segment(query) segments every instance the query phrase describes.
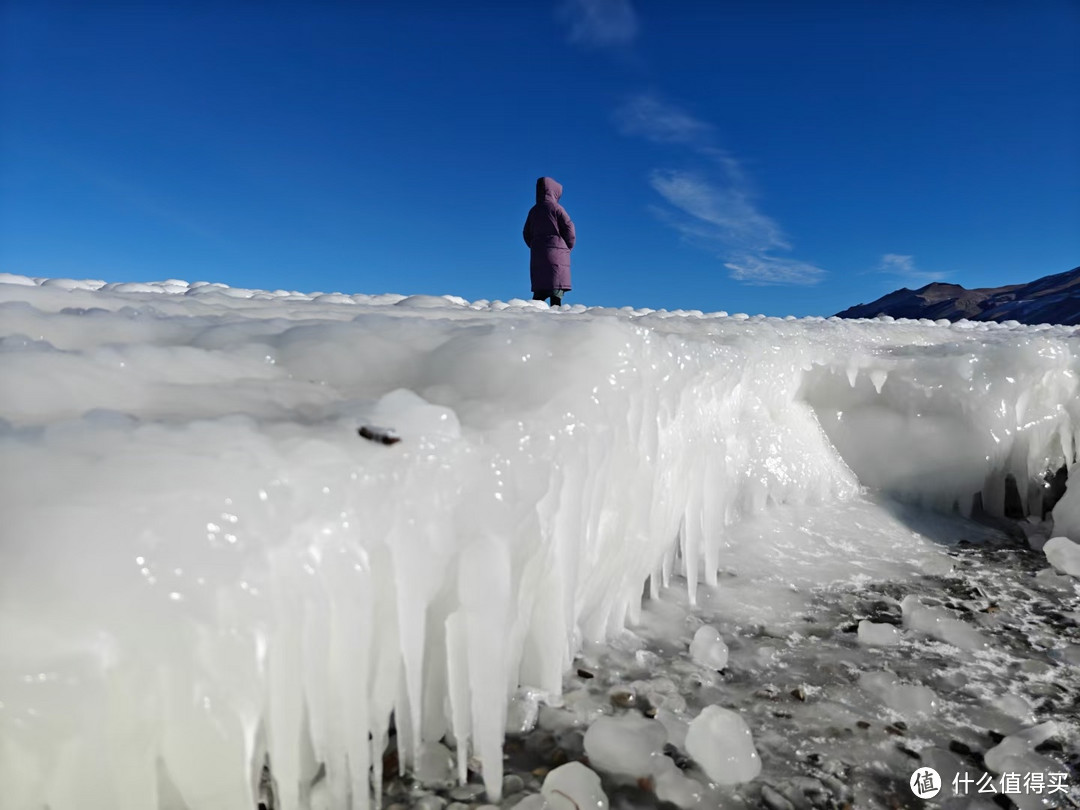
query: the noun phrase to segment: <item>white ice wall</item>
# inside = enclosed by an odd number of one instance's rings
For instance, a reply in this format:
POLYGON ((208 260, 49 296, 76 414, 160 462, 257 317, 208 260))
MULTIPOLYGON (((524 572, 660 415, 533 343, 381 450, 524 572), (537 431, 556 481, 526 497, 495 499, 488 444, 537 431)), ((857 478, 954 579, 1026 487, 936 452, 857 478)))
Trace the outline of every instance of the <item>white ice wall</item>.
POLYGON ((406 745, 452 733, 481 757, 490 791, 499 789, 504 696, 520 683, 555 691, 581 639, 601 639, 635 618, 645 581, 667 579, 679 543, 690 580, 712 582, 728 548, 723 529, 774 503, 829 502, 873 484, 940 505, 963 499, 1009 470, 1024 482, 1074 453, 1077 342, 1069 329, 751 318, 683 313, 619 311, 425 297, 273 294, 183 283, 124 285, 0 277, 0 500, 0 783, 12 808, 149 808, 176 792, 190 809, 249 806, 266 749, 286 810, 307 804, 305 787, 321 761, 335 806, 367 806, 370 769, 378 773, 391 711, 406 745), (357 437, 357 425, 393 426, 403 441, 387 447, 357 437))

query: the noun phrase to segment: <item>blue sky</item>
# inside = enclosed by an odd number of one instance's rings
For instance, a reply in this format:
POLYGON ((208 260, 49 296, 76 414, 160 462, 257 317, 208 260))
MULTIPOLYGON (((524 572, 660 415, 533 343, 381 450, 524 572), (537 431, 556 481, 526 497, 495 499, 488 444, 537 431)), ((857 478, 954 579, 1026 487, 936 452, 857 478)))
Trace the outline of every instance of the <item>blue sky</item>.
POLYGON ((8 0, 0 3, 0 272, 118 281, 201 280, 268 289, 455 294, 470 299, 528 297, 528 254, 519 234, 539 175, 558 178, 579 233, 570 303, 825 316, 896 289, 943 279, 973 287, 1022 282, 1080 265, 1080 5, 1073 0, 880 0, 727 0, 668 3, 615 0, 556 0, 550 3, 232 2, 171 2, 8 0))

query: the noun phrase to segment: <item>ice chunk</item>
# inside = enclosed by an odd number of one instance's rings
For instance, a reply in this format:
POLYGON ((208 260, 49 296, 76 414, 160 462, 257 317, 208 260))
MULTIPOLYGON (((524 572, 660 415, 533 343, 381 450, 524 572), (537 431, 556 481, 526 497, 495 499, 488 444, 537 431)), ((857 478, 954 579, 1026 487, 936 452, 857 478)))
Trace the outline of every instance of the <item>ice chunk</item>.
POLYGON ((541 793, 551 810, 608 810, 608 798, 602 789, 600 778, 595 772, 578 762, 571 762, 558 767, 548 773, 541 787, 541 793))
POLYGON ((1047 541, 1042 549, 1049 562, 1057 569, 1072 576, 1080 578, 1080 545, 1063 536, 1056 536, 1047 541))
MULTIPOLYGON (((1041 774, 1041 784, 1050 785, 1061 778, 1065 770, 1060 763, 1035 751, 1036 746, 1057 735, 1059 730, 1055 722, 1051 721, 1029 728, 1007 737, 984 754, 987 769, 998 774, 1013 773, 1024 774, 1026 779, 1035 774, 1041 774)), ((1030 793, 1022 780, 1019 791, 1005 791, 1020 810, 1039 810, 1056 805, 1048 794, 1041 795, 1030 793)))
POLYGON ((1050 721, 1029 728, 1004 738, 1000 743, 987 751, 984 758, 987 768, 997 773, 1003 773, 1010 768, 1010 761, 1019 758, 1023 758, 1035 752, 1034 748, 1059 733, 1056 722, 1050 721))
POLYGON ((923 606, 913 594, 902 599, 901 605, 905 627, 927 634, 965 650, 974 651, 989 648, 989 642, 977 629, 951 615, 943 609, 923 606))
MULTIPOLYGON (((1053 521, 1054 530, 1057 534, 1066 536, 1076 542, 1080 542, 1080 487, 1075 485, 1067 488, 1064 494, 1054 507, 1051 514, 1053 521)), ((1067 441, 1063 436, 1062 441, 1062 450, 1067 459, 1071 454, 1072 441, 1067 441)), ((1075 468, 1068 473, 1071 482, 1075 468)))
POLYGON ((715 705, 705 707, 691 723, 686 737, 686 750, 712 781, 725 786, 753 780, 760 772, 763 765, 755 747, 751 731, 740 715, 733 711, 715 705))
POLYGON ((703 666, 718 670, 723 669, 728 663, 729 651, 727 646, 716 629, 709 625, 704 625, 697 630, 690 645, 689 651, 692 659, 697 663, 703 666))
POLYGON ((439 742, 424 742, 420 744, 413 775, 424 787, 437 788, 449 787, 453 783, 455 766, 452 752, 439 742))
POLYGON ((1034 720, 1033 707, 1026 699, 1019 695, 1015 694, 1006 694, 996 698, 993 702, 995 707, 1000 711, 1006 715, 1027 724, 1033 724, 1034 720))
POLYGON ((686 776, 669 757, 664 757, 664 763, 654 780, 654 792, 661 801, 670 802, 683 808, 690 808, 699 807, 703 801, 704 786, 699 782, 686 776))
POLYGON ((936 693, 927 686, 902 684, 894 673, 881 671, 877 672, 863 673, 859 680, 860 687, 876 696, 891 709, 907 718, 932 715, 937 708, 938 700, 936 693))
POLYGON ((549 697, 545 691, 523 687, 518 689, 508 704, 506 726, 507 733, 521 734, 529 732, 536 726, 538 719, 540 702, 549 697))
POLYGON ((588 729, 584 737, 584 748, 591 764, 601 771, 635 777, 649 776, 655 773, 664 758, 663 747, 667 739, 667 731, 660 722, 635 715, 600 717, 588 729))
POLYGON ((899 644, 900 634, 896 627, 887 623, 875 623, 868 620, 861 620, 858 626, 858 638, 861 643, 872 646, 892 646, 899 644))

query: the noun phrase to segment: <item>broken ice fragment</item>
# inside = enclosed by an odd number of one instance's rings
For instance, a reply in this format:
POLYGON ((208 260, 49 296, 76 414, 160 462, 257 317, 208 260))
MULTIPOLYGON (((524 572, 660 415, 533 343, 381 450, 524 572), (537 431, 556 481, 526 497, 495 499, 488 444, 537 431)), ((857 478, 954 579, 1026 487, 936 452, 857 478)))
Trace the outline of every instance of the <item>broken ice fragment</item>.
POLYGON ((874 695, 894 711, 908 718, 931 715, 939 705, 936 693, 926 686, 902 684, 892 672, 866 672, 860 676, 859 686, 874 695))
POLYGON ((910 594, 901 601, 904 625, 909 628, 932 636, 962 649, 972 651, 986 649, 989 645, 987 639, 975 628, 963 621, 953 617, 946 611, 940 608, 931 608, 922 605, 916 596, 910 594))
POLYGON ((663 747, 667 739, 666 729, 660 722, 635 715, 601 716, 588 729, 584 737, 584 748, 591 764, 601 771, 635 777, 647 777, 657 772, 664 757, 663 747))
POLYGON ((868 620, 861 620, 858 626, 858 638, 861 643, 871 646, 892 646, 899 643, 900 637, 898 629, 893 625, 886 623, 875 623, 868 620))
POLYGON ((744 720, 735 712, 715 705, 705 707, 691 723, 686 738, 686 750, 712 781, 722 785, 729 785, 749 781, 757 777, 761 770, 762 764, 753 742, 751 731, 744 720))
POLYGON ((1047 541, 1043 547, 1043 551, 1050 563, 1057 569, 1074 577, 1080 578, 1080 545, 1063 536, 1056 536, 1047 541))
POLYGON ((689 648, 692 660, 701 665, 712 669, 721 670, 727 665, 729 654, 728 648, 715 628, 705 624, 697 630, 689 648))
POLYGON ((587 767, 578 762, 571 762, 556 768, 547 774, 541 788, 541 793, 550 808, 554 810, 606 810, 609 806, 607 797, 602 789, 599 776, 587 767))

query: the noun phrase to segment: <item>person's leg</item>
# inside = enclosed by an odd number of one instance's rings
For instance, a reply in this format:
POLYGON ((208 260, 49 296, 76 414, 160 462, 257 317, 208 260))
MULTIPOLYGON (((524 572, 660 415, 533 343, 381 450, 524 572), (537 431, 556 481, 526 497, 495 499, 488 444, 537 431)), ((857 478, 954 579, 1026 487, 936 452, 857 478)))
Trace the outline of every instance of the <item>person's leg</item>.
POLYGON ((533 300, 546 300, 550 298, 552 307, 560 305, 562 291, 558 290, 545 289, 543 290, 534 291, 533 300))

